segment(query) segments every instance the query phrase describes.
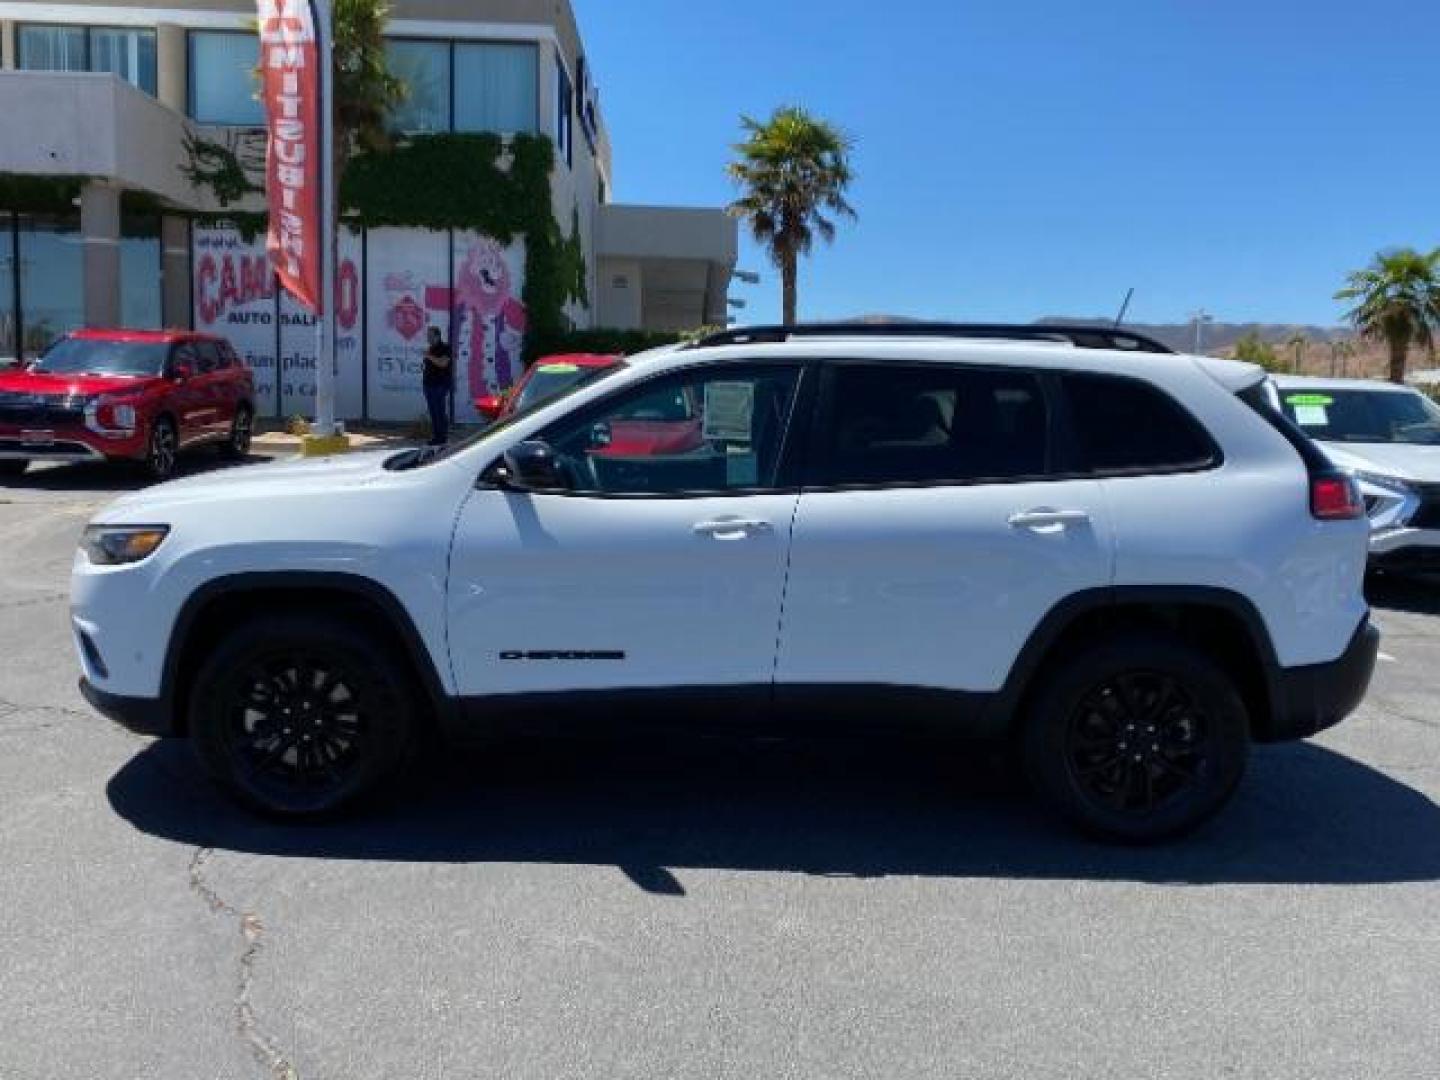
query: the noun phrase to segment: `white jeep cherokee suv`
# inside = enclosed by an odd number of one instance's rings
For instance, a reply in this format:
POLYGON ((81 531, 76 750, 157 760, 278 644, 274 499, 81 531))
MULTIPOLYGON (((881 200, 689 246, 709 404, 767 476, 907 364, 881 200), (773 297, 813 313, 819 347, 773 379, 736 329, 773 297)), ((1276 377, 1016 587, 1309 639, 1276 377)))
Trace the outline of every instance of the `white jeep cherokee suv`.
POLYGON ((1013 743, 1041 795, 1083 828, 1124 839, 1154 839, 1193 827, 1224 805, 1242 776, 1250 742, 1303 738, 1344 718, 1364 696, 1378 647, 1361 589, 1368 530, 1357 490, 1272 405, 1258 367, 1172 354, 1136 334, 1087 328, 910 326, 731 331, 697 344, 639 356, 455 446, 266 465, 174 482, 120 498, 88 527, 72 575, 73 619, 86 697, 102 712, 137 731, 190 737, 202 765, 241 802, 292 818, 332 812, 383 784, 430 729, 451 736, 658 720, 753 734, 805 718, 824 732, 916 728, 1013 743))

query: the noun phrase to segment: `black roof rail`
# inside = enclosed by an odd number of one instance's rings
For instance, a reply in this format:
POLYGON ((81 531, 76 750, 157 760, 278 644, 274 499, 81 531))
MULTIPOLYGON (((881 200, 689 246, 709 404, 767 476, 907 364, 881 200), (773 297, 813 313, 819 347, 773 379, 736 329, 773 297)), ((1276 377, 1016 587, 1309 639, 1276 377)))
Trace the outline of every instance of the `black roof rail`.
POLYGON ((1149 336, 1121 328, 1066 324, 1031 324, 907 322, 903 323, 818 323, 777 326, 740 327, 715 333, 693 342, 691 347, 712 347, 743 344, 779 343, 805 337, 951 338, 986 340, 1039 341, 1065 343, 1078 348, 1171 354, 1175 351, 1149 336))

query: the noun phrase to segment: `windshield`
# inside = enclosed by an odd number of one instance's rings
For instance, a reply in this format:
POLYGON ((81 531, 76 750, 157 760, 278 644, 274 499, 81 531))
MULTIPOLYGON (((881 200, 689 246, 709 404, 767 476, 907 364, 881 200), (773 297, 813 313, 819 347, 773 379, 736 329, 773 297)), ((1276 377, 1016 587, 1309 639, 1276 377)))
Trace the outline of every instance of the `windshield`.
POLYGON ((610 366, 582 369, 581 376, 554 394, 528 405, 521 403, 515 412, 464 439, 443 447, 421 447, 398 458, 389 467, 397 469, 409 469, 447 459, 484 442, 526 418, 538 408, 549 405, 582 389, 625 370, 626 366, 622 361, 610 366))
POLYGON ((50 374, 89 374, 135 376, 157 376, 163 372, 169 347, 166 343, 144 342, 124 342, 74 338, 61 338, 35 363, 33 371, 50 374))
POLYGON ((1286 415, 1314 439, 1335 442, 1440 445, 1440 408, 1420 393, 1388 390, 1338 389, 1303 390, 1281 390, 1281 402, 1286 415))
POLYGON ((570 364, 542 364, 535 369, 516 399, 515 406, 517 411, 527 410, 553 398, 569 389, 589 375, 601 369, 570 364))

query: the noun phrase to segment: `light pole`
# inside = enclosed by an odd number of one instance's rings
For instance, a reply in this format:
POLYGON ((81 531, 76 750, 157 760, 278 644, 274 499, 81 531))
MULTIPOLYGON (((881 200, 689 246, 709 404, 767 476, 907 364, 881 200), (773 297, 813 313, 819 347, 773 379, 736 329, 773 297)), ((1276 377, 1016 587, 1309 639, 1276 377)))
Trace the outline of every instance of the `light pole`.
POLYGON ((336 380, 334 342, 334 309, 336 266, 336 178, 334 174, 334 87, 333 28, 331 0, 310 0, 319 57, 319 73, 321 180, 322 294, 321 315, 317 325, 316 407, 314 434, 322 440, 336 437, 336 380))
POLYGON ((1214 322, 1214 317, 1202 307, 1190 316, 1195 325, 1195 355, 1203 355, 1204 341, 1204 330, 1205 326, 1214 322))

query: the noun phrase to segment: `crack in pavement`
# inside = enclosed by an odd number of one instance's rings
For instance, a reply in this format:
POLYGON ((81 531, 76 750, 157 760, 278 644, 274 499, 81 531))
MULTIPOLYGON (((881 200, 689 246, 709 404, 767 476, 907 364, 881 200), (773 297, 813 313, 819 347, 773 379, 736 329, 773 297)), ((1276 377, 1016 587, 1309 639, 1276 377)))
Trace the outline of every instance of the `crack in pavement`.
MULTIPOLYGON (((92 722, 96 717, 95 713, 81 709, 65 706, 11 701, 7 699, 0 699, 0 718, 16 712, 39 713, 51 713, 92 722)), ((46 726, 57 726, 52 724, 46 726)))
POLYGON ((215 851, 211 848, 197 848, 189 867, 189 887, 214 914, 226 916, 237 921, 244 945, 238 960, 237 988, 234 1004, 234 1011, 237 1033, 250 1049, 256 1061, 266 1069, 271 1080, 299 1080, 298 1072, 282 1051, 276 1039, 265 1031, 257 1018, 251 997, 255 979, 255 969, 263 946, 264 926, 257 914, 242 911, 224 899, 205 879, 204 869, 215 851))
POLYGON ((0 610, 12 610, 29 607, 33 607, 67 601, 69 597, 68 592, 57 592, 7 601, 0 604, 0 610))

